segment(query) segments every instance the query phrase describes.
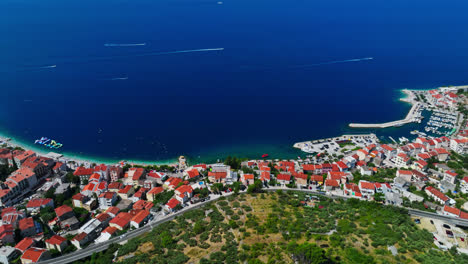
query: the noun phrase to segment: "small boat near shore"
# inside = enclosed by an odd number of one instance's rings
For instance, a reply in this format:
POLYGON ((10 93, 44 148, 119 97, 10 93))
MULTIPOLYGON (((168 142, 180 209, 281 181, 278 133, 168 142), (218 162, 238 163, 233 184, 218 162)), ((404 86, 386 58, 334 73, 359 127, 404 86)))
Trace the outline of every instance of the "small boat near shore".
POLYGON ((62 147, 64 145, 60 143, 59 143, 54 140, 52 140, 46 137, 42 137, 39 139, 35 140, 34 144, 37 144, 42 145, 46 147, 54 149, 58 149, 62 147))

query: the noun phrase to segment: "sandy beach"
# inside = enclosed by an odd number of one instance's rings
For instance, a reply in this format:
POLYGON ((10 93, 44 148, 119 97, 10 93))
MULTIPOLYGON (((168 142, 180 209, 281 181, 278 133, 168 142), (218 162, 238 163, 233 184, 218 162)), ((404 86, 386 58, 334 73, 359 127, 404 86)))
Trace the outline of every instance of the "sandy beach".
MULTIPOLYGON (((100 164, 115 165, 121 162, 118 160, 106 160, 98 158, 90 157, 83 157, 76 155, 68 153, 62 153, 54 152, 54 149, 42 148, 38 145, 36 146, 32 146, 8 136, 0 134, 0 140, 1 144, 5 144, 9 147, 15 148, 17 147, 22 148, 26 150, 31 150, 37 153, 38 155, 50 157, 66 163, 74 163, 77 165, 90 166, 93 164, 100 164), (54 157, 60 155, 60 158, 54 157)), ((145 166, 150 165, 173 165, 177 164, 176 159, 168 161, 142 161, 126 160, 127 163, 132 164, 145 166)))

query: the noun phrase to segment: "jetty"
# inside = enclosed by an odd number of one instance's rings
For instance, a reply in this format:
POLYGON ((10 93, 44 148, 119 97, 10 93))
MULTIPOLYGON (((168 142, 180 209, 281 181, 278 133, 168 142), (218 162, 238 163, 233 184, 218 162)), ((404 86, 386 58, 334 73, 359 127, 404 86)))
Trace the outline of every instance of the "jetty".
POLYGON ((389 122, 381 123, 368 124, 364 123, 350 123, 348 127, 357 128, 379 128, 398 127, 408 123, 416 122, 420 122, 422 118, 421 113, 424 105, 420 103, 415 100, 415 96, 412 91, 408 90, 404 90, 402 91, 408 95, 408 97, 399 100, 413 104, 407 116, 403 119, 389 122))

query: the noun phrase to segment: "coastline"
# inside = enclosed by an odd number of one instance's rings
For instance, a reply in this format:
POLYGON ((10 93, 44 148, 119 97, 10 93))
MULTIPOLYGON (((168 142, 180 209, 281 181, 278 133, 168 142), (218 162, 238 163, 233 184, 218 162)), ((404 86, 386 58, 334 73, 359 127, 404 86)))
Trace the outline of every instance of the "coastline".
MULTIPOLYGON (((7 146, 15 148, 15 147, 19 147, 27 150, 31 150, 42 156, 50 156, 51 153, 60 155, 61 157, 58 159, 67 162, 74 162, 78 164, 83 164, 83 165, 96 163, 97 164, 118 164, 121 160, 106 159, 99 157, 82 156, 72 153, 66 152, 58 153, 53 151, 53 149, 46 149, 38 147, 33 144, 29 144, 21 141, 13 137, 0 132, 0 140, 7 144, 7 146)), ((177 160, 175 157, 173 160, 161 161, 153 161, 131 160, 126 160, 127 163, 132 163, 132 164, 145 166, 150 165, 172 165, 177 164, 177 160)))

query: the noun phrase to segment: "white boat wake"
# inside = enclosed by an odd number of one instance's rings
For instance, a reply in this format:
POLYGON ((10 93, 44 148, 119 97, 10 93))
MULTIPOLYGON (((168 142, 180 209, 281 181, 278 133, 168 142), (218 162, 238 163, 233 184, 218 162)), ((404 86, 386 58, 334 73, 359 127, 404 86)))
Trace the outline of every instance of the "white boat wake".
POLYGON ((375 59, 372 57, 364 57, 366 58, 362 58, 343 60, 335 61, 331 61, 320 63, 313 64, 303 65, 292 66, 292 68, 303 68, 317 66, 326 65, 343 63, 354 62, 365 61, 375 59))
POLYGON ((50 65, 46 66, 43 66, 35 68, 33 69, 48 69, 55 68, 58 66, 56 65, 50 65))
POLYGON ((221 51, 225 49, 223 48, 210 48, 206 49, 201 49, 185 50, 173 51, 163 52, 159 52, 142 54, 134 55, 137 56, 152 56, 169 54, 186 53, 202 52, 221 51))
POLYGON ((146 43, 126 43, 122 44, 112 43, 107 43, 103 45, 106 47, 125 47, 142 46, 146 46, 146 43))
POLYGON ((128 77, 118 77, 114 78, 108 79, 113 81, 118 80, 128 80, 128 77))

